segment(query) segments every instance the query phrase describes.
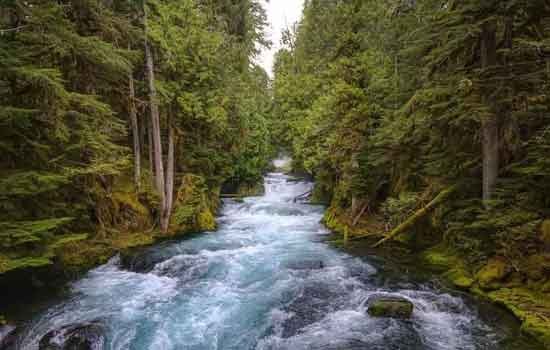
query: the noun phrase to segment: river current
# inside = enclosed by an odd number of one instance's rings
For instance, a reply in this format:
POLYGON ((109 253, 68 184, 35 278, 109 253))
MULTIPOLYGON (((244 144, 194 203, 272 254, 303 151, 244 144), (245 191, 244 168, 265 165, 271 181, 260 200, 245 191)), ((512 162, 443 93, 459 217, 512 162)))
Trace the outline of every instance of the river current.
POLYGON ((265 196, 247 198, 242 202, 227 200, 218 219, 219 229, 215 232, 197 235, 181 241, 164 243, 148 249, 129 262, 114 258, 107 264, 90 271, 86 276, 72 284, 70 295, 63 301, 35 317, 20 338, 19 347, 24 350, 37 349, 40 338, 53 330, 76 324, 99 324, 104 332, 96 349, 175 349, 196 350, 233 349, 237 350, 300 349, 437 350, 504 349, 502 334, 481 318, 476 307, 457 294, 450 294, 425 284, 407 282, 390 285, 381 282, 376 264, 334 248, 325 242, 329 233, 320 222, 325 208, 293 201, 295 197, 311 189, 311 183, 280 173, 270 173, 265 178, 265 196), (409 320, 370 317, 367 313, 369 298, 381 295, 401 296, 415 304, 413 317, 409 320))

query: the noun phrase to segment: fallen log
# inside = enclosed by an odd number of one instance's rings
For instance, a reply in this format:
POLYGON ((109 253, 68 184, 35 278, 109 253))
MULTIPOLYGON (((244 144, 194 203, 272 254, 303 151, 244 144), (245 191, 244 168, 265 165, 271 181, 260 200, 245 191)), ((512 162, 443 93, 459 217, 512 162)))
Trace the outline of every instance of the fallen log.
POLYGON ((358 214, 354 219, 352 223, 352 226, 356 226, 359 220, 364 214, 368 208, 369 207, 369 203, 367 202, 363 207, 358 214))
POLYGON ((295 197, 294 197, 293 201, 295 204, 298 200, 302 200, 306 198, 312 194, 312 191, 308 191, 306 192, 295 197))
POLYGON ((399 235, 405 231, 413 227, 417 222, 419 220, 428 214, 440 204, 446 200, 455 192, 458 187, 457 185, 453 185, 443 190, 430 202, 425 206, 417 211, 411 216, 385 236, 385 237, 372 246, 377 247, 399 235))

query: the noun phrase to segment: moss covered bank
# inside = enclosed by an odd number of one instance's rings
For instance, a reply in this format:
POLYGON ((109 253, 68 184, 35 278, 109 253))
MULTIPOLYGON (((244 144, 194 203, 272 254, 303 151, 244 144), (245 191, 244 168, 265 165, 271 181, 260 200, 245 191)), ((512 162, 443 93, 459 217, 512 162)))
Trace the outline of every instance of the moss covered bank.
MULTIPOLYGON (((380 238, 380 233, 385 231, 384 221, 379 215, 373 214, 365 215, 354 223, 355 218, 347 214, 346 210, 332 206, 325 214, 324 222, 328 228, 342 235, 342 244, 352 245, 360 241, 382 254, 399 255, 399 251, 415 255, 415 262, 438 275, 445 281, 458 289, 469 292, 478 297, 486 299, 507 309, 522 323, 521 329, 524 333, 537 339, 546 347, 550 349, 550 270, 550 255, 544 252, 525 256, 523 266, 515 266, 515 260, 505 256, 492 256, 472 264, 472 257, 477 252, 471 251, 471 256, 460 251, 438 234, 437 228, 429 218, 399 235, 388 244, 372 248, 380 238)), ((550 221, 541 222, 538 233, 542 244, 548 244, 548 232, 550 221)))
POLYGON ((3 297, 1 301, 2 311, 10 319, 10 314, 24 308, 26 303, 30 303, 53 291, 62 289, 66 282, 78 277, 88 270, 106 262, 114 255, 139 247, 150 245, 160 241, 179 237, 194 232, 212 231, 216 229, 215 216, 219 206, 220 191, 218 187, 209 186, 203 177, 195 174, 184 174, 179 179, 179 186, 176 196, 170 228, 166 233, 161 232, 155 219, 158 206, 153 192, 146 190, 136 193, 128 182, 121 180, 109 186, 98 186, 95 193, 92 221, 94 225, 87 226, 93 233, 82 234, 51 245, 48 251, 24 252, 4 253, 0 258, 0 287, 3 297))

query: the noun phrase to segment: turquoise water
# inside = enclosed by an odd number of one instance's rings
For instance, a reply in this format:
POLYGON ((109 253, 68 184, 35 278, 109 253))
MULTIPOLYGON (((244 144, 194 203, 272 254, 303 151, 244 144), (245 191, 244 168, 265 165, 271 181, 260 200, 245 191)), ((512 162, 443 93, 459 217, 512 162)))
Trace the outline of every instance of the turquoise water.
POLYGON ((217 232, 198 235, 186 240, 164 244, 148 249, 129 262, 114 258, 107 264, 93 270, 74 284, 66 300, 39 315, 29 324, 19 343, 20 349, 36 349, 41 338, 50 331, 73 325, 94 323, 101 325, 105 335, 93 346, 97 349, 187 349, 191 350, 222 349, 336 349, 436 349, 504 349, 502 331, 484 322, 475 307, 460 297, 442 292, 428 286, 409 282, 395 285, 381 283, 375 264, 337 250, 324 243, 327 231, 320 223, 324 208, 293 202, 294 197, 311 189, 310 183, 293 179, 281 173, 272 173, 265 177, 266 196, 249 198, 242 203, 227 201, 218 220, 219 228, 217 232), (371 318, 366 314, 369 298, 381 294, 396 295, 407 298, 416 305, 411 321, 371 318))

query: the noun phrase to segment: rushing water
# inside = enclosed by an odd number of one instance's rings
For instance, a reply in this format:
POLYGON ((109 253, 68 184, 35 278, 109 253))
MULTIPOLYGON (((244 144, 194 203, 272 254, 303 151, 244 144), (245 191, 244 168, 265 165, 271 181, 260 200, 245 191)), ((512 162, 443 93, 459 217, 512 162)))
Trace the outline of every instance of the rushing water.
POLYGON ((243 203, 227 200, 219 219, 219 230, 181 241, 160 245, 147 250, 130 264, 114 259, 107 264, 92 271, 72 285, 72 292, 65 302, 50 308, 31 322, 20 339, 19 347, 23 349, 36 349, 41 338, 50 331, 77 324, 100 324, 105 334, 100 340, 104 349, 239 349, 336 349, 391 349, 502 349, 503 333, 481 320, 476 309, 460 298, 420 284, 409 283, 393 285, 380 284, 377 269, 373 264, 330 247, 323 239, 329 232, 320 224, 323 208, 292 201, 294 197, 308 191, 312 185, 280 173, 271 173, 265 177, 266 196, 247 199, 243 203), (372 318, 366 313, 369 297, 381 294, 399 295, 413 301, 415 310, 411 320, 372 318))

